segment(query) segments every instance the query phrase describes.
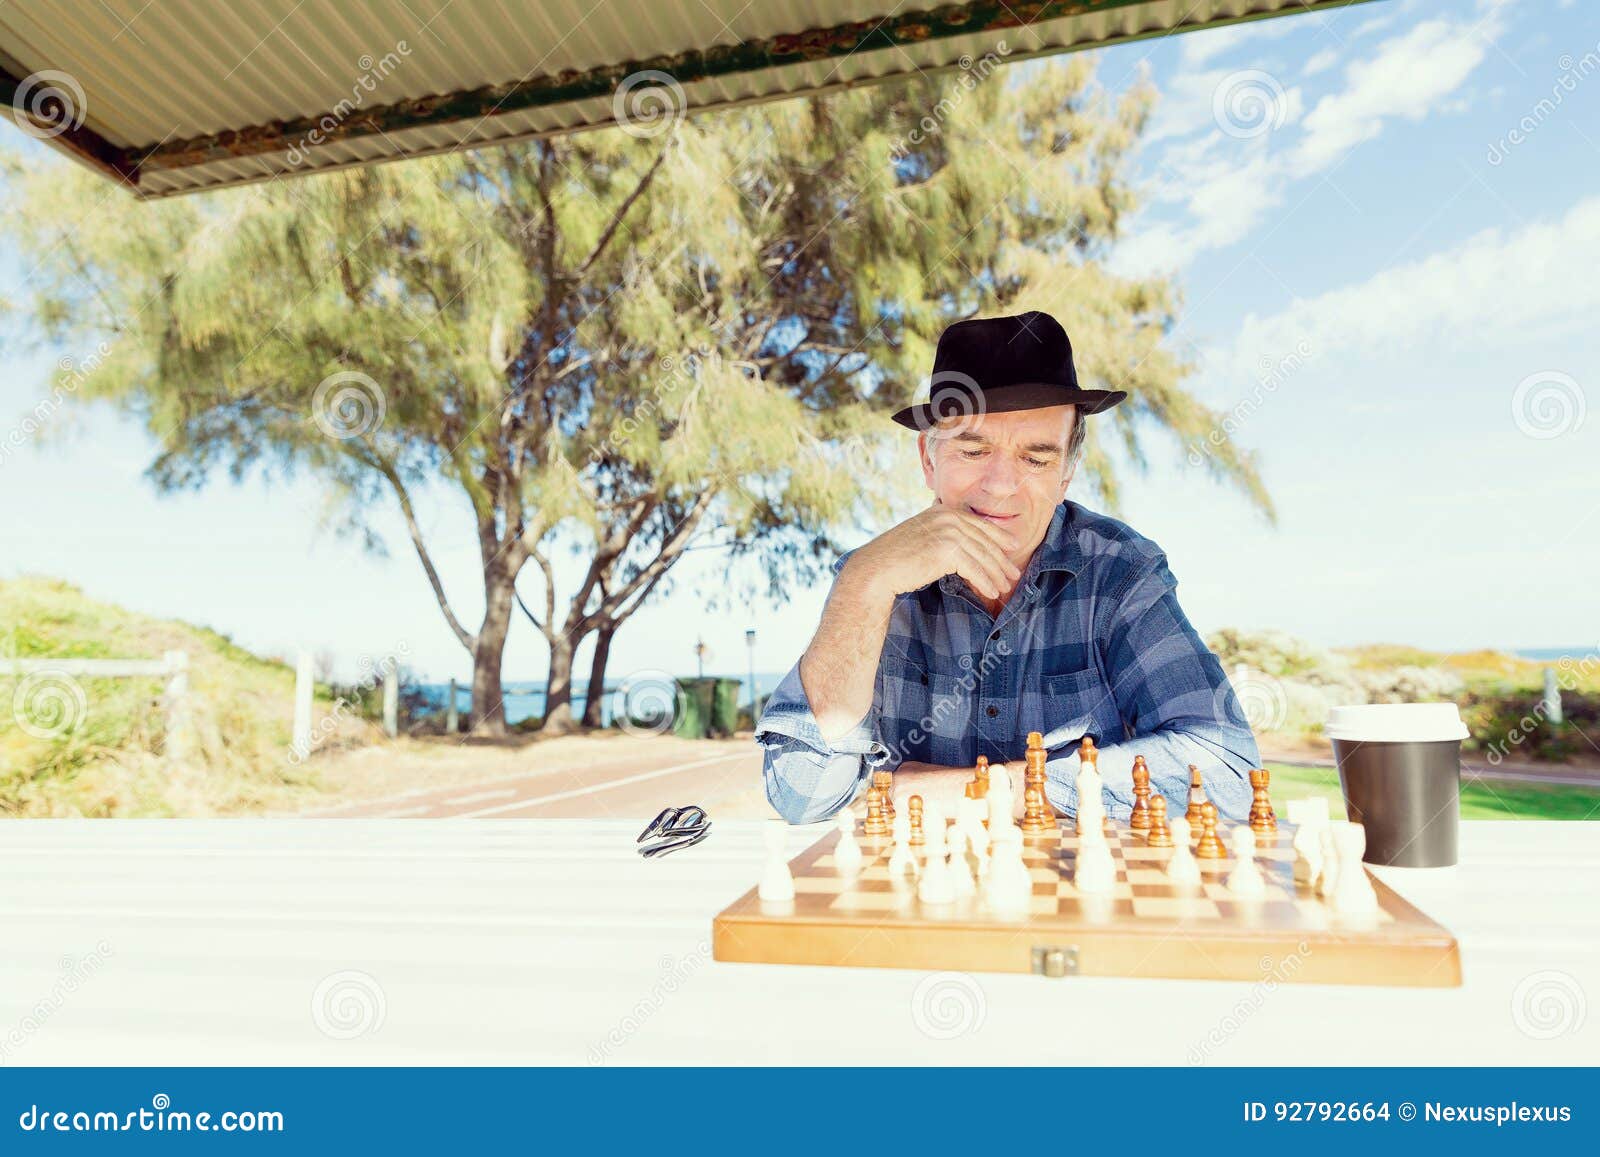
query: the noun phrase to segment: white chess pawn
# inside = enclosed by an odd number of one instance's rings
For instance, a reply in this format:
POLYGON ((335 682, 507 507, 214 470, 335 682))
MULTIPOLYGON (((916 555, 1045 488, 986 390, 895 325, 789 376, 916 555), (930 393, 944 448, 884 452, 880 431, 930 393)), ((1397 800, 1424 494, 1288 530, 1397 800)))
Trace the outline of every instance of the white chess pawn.
POLYGON ((1190 845, 1191 831, 1188 820, 1180 814, 1169 821, 1169 825, 1174 845, 1166 866, 1166 874, 1171 885, 1182 888, 1198 886, 1202 880, 1201 869, 1190 845))
POLYGON ((946 857, 946 827, 942 817, 933 807, 927 807, 924 814, 925 843, 924 847, 925 861, 918 888, 918 898, 925 904, 937 906, 953 902, 955 894, 946 857))
POLYGON ((1320 870, 1315 882, 1317 896, 1324 898, 1332 898, 1341 869, 1338 843, 1333 824, 1320 827, 1319 834, 1320 870))
POLYGON ((984 898, 991 909, 1000 915, 1019 915, 1027 912, 1032 897, 1032 881, 1022 855, 1022 841, 1020 829, 1013 826, 1001 828, 998 832, 991 830, 992 839, 989 871, 985 881, 984 898))
POLYGON ((838 871, 847 875, 853 875, 860 871, 863 861, 863 854, 855 836, 855 816, 847 810, 839 814, 836 823, 836 828, 839 834, 837 843, 834 850, 834 862, 838 871))
POLYGON ((763 837, 766 848, 766 862, 758 888, 758 899, 771 902, 793 901, 795 894, 794 881, 789 869, 786 855, 787 825, 782 819, 769 820, 763 831, 763 837))
POLYGON ((1313 797, 1288 801, 1288 821, 1295 829, 1293 848, 1295 853, 1294 878, 1297 884, 1303 884, 1314 890, 1321 875, 1323 863, 1321 833, 1329 824, 1328 800, 1324 797, 1313 797))
POLYGON ((957 899, 968 898, 976 893, 976 883, 967 853, 968 834, 964 828, 958 824, 950 829, 951 840, 949 861, 952 889, 957 899))
POLYGON ((891 826, 893 845, 887 868, 892 880, 902 880, 907 873, 915 877, 919 874, 919 868, 910 843, 911 827, 908 808, 897 811, 891 826))
POLYGON ((1341 826, 1335 836, 1338 846, 1339 871, 1331 897, 1335 912, 1342 917, 1364 917, 1374 914, 1378 908, 1376 893, 1362 864, 1365 847, 1364 827, 1360 824, 1349 823, 1341 826))
POLYGON ((1265 878, 1255 858, 1257 842, 1255 831, 1242 823, 1233 830, 1231 842, 1236 865, 1227 878, 1226 885, 1231 894, 1243 898, 1259 898, 1265 894, 1265 878))
POLYGON ((1092 816, 1094 823, 1088 835, 1081 839, 1076 853, 1073 886, 1079 892, 1087 894, 1100 894, 1112 891, 1115 886, 1115 862, 1097 816, 1092 816))

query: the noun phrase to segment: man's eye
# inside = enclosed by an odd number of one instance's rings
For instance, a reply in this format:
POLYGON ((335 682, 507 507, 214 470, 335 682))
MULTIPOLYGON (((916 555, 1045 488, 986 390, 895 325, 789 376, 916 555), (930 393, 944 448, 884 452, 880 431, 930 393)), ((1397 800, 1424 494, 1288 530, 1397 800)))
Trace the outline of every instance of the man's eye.
POLYGON ((962 450, 961 453, 964 458, 973 459, 980 456, 985 452, 980 449, 978 450, 962 450))
POLYGON ((1047 461, 1031 458, 1024 459, 1027 463, 1027 464, 1035 468, 1041 468, 1049 464, 1047 461))

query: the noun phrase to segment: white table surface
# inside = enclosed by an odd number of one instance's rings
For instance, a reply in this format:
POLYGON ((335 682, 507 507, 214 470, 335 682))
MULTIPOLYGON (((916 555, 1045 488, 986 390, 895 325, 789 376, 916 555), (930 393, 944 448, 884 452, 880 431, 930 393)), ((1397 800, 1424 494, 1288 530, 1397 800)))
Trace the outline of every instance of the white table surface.
MULTIPOLYGON (((11 821, 0 827, 0 1064, 1118 1064, 1564 1064, 1600 1062, 1600 1033, 1586 1003, 1600 992, 1600 823, 1464 822, 1461 866, 1436 872, 1382 870, 1386 881, 1458 935, 1466 979, 1461 989, 1399 989, 982 974, 937 976, 921 971, 720 964, 709 957, 712 916, 756 881, 761 858, 759 823, 720 821, 701 846, 650 862, 633 850, 639 824, 580 820, 275 820, 11 821)), ((825 833, 809 827, 791 832, 795 852, 825 833)))

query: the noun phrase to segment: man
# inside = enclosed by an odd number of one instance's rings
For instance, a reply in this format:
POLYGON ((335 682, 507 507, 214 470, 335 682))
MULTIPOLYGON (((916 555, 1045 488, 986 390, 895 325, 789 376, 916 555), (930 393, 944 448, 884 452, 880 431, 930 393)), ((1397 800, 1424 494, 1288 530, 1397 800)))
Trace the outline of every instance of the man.
POLYGON ((1125 819, 1134 803, 1130 770, 1136 753, 1146 756, 1153 786, 1179 815, 1187 804, 1190 763, 1201 768, 1209 797, 1225 817, 1245 819, 1252 799, 1247 772, 1259 762, 1256 744, 1223 670, 1184 616, 1163 551, 1123 524, 1065 499, 1085 443, 1085 419, 1123 401, 1126 392, 1079 388, 1068 335, 1053 317, 1034 312, 951 324, 937 343, 930 402, 896 412, 894 421, 917 431, 922 470, 935 499, 929 508, 841 557, 821 622, 807 650, 774 691, 756 727, 768 800, 791 823, 819 822, 849 804, 878 768, 894 769, 897 801, 918 793, 952 816, 978 756, 1008 765, 1019 815, 1027 734, 1039 730, 1049 751, 1047 797, 1058 811, 1075 815, 1079 741, 1094 738, 1108 813, 1125 819))

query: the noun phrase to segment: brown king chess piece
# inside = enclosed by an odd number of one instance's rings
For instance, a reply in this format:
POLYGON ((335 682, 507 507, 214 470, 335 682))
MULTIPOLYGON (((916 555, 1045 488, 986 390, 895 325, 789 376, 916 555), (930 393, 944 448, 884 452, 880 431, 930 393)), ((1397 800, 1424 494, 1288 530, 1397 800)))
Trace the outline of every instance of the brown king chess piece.
POLYGON ((1044 747, 1042 734, 1036 731, 1029 733, 1027 740, 1026 761, 1026 782, 1035 784, 1040 790, 1044 815, 1054 827, 1057 816, 1046 792, 1048 750, 1044 747))
POLYGON ((1129 827, 1137 831, 1151 829, 1152 823, 1150 808, 1151 800, 1150 773, 1143 756, 1136 756, 1132 772, 1133 787, 1135 802, 1130 815, 1129 827))
POLYGON ((1174 839, 1167 818, 1167 802, 1164 796, 1156 793, 1150 800, 1148 806, 1149 823, 1146 839, 1147 846, 1158 847, 1174 847, 1174 839))
POLYGON ((1277 823, 1274 810, 1270 801, 1269 788, 1269 772, 1265 769, 1254 769, 1249 772, 1250 783, 1254 791, 1253 801, 1249 815, 1249 826, 1258 836, 1267 835, 1277 831, 1277 823))

